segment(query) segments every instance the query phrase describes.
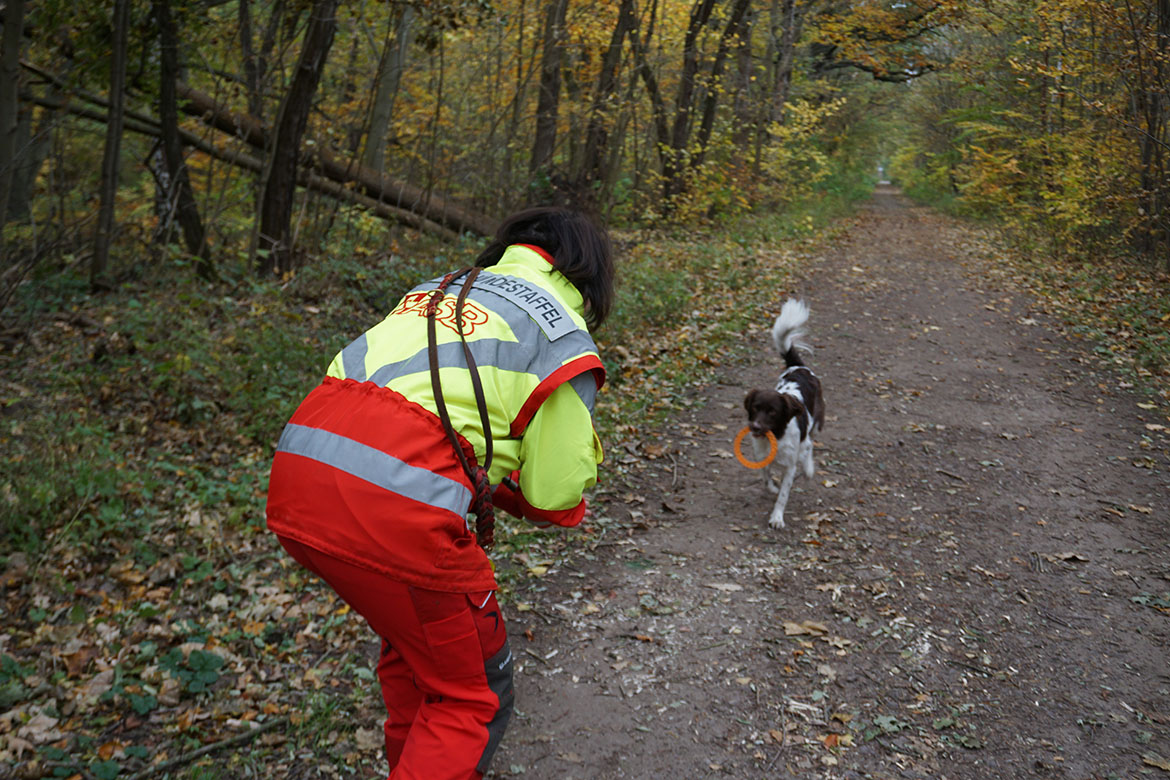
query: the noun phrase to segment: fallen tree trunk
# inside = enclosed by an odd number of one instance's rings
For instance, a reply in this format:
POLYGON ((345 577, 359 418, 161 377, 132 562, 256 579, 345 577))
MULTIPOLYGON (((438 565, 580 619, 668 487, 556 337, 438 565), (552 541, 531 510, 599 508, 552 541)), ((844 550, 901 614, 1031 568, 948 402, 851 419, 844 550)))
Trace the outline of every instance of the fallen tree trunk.
MULTIPOLYGON (((450 236, 465 232, 486 236, 494 232, 495 220, 488 216, 459 207, 414 186, 393 181, 377 172, 354 163, 345 163, 319 146, 308 158, 308 162, 324 176, 355 197, 344 196, 347 201, 372 207, 371 202, 382 204, 377 211, 380 217, 394 219, 415 228, 450 236), (358 194, 344 185, 353 183, 363 191, 358 194)), ((258 119, 223 106, 212 97, 180 81, 176 86, 181 110, 188 114, 258 150, 266 150, 269 138, 267 128, 258 119)), ((184 143, 230 162, 229 156, 237 153, 220 149, 188 132, 183 132, 184 143)), ((21 67, 55 84, 66 85, 63 79, 22 60, 21 67)), ((108 100, 72 88, 71 91, 90 102, 108 109, 108 100)), ((58 103, 26 93, 20 99, 42 105, 62 106, 58 103)), ((99 121, 105 121, 97 112, 81 112, 78 107, 65 104, 66 110, 99 121)), ((315 191, 336 195, 329 188, 309 183, 315 191)), ((157 121, 138 115, 138 119, 157 127, 157 121)))
MULTIPOLYGON (((457 240, 459 233, 410 211, 371 198, 303 168, 298 175, 298 184, 343 202, 360 205, 371 210, 378 217, 396 222, 451 240, 457 240)), ((263 166, 259 159, 238 150, 221 148, 194 134, 180 128, 179 135, 184 144, 205 153, 214 158, 253 173, 261 173, 263 166)), ((108 118, 105 112, 57 98, 41 97, 25 92, 20 95, 22 101, 57 110, 62 110, 72 115, 102 123, 108 118)), ((161 129, 155 119, 133 112, 127 112, 126 130, 153 137, 161 137, 161 129)))
MULTIPOLYGON (((328 179, 343 184, 356 183, 367 197, 399 209, 404 209, 457 232, 470 232, 480 235, 490 235, 494 230, 494 221, 485 215, 472 212, 433 195, 428 195, 423 189, 392 180, 356 162, 345 162, 318 144, 307 156, 308 163, 328 179)), ((268 131, 257 119, 234 111, 218 102, 210 96, 186 84, 179 84, 179 95, 184 101, 182 107, 185 112, 224 132, 228 133, 257 149, 265 149, 268 142, 268 131)))

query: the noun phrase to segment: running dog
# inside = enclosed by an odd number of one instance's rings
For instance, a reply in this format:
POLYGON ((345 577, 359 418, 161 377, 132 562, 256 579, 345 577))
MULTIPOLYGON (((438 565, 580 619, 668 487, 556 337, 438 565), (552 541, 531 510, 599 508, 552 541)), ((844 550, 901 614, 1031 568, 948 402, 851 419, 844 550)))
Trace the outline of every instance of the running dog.
POLYGON ((770 450, 769 431, 777 440, 775 462, 784 469, 779 489, 773 482, 768 469, 764 468, 764 479, 768 490, 777 496, 769 521, 771 528, 785 528, 784 513, 798 465, 809 479, 814 475, 813 444, 814 431, 823 429, 824 404, 820 380, 802 361, 801 352, 811 353, 811 347, 803 341, 804 328, 809 316, 809 307, 801 300, 789 299, 783 306, 773 325, 771 332, 772 342, 786 365, 773 390, 753 389, 746 395, 744 402, 757 458, 762 460, 770 450))

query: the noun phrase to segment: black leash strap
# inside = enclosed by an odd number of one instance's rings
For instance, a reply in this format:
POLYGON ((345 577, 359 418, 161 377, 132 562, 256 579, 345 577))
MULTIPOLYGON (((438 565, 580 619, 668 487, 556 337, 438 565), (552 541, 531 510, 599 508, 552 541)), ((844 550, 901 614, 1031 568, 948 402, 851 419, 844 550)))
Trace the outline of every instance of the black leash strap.
POLYGON ((441 423, 460 463, 471 484, 474 492, 470 509, 476 516, 476 536, 478 544, 487 551, 494 545, 494 512, 488 475, 493 455, 493 444, 489 418, 481 379, 463 330, 463 306, 474 281, 481 269, 473 267, 446 274, 429 299, 426 309, 428 336, 428 354, 432 389, 441 423), (449 286, 465 274, 465 279, 455 305, 455 322, 470 375, 485 439, 485 454, 483 466, 473 465, 466 456, 451 422, 442 391, 439 371, 436 328, 437 309, 449 286))

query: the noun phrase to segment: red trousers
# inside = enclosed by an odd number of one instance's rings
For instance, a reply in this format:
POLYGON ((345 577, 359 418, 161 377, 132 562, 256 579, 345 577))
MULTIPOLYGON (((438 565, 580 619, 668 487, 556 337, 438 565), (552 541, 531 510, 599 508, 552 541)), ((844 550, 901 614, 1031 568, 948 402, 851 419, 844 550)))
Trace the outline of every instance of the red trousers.
POLYGON ((382 638, 382 650, 377 669, 388 714, 384 728, 390 780, 479 780, 485 773, 510 717, 513 703, 512 662, 505 626, 493 592, 469 594, 433 591, 407 585, 379 573, 345 562, 286 537, 277 537, 291 556, 319 576, 382 638))

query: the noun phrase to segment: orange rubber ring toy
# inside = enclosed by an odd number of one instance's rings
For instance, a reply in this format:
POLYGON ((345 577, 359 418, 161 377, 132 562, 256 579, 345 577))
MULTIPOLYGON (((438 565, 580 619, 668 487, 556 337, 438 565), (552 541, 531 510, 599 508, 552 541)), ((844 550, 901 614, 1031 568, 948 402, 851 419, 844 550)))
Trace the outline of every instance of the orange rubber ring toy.
POLYGON ((750 469, 758 469, 763 468, 770 464, 776 455, 778 443, 776 438, 771 431, 767 431, 766 434, 770 444, 770 451, 764 459, 759 461, 750 461, 743 455, 741 447, 742 442, 745 436, 750 432, 750 428, 745 426, 737 435, 734 441, 734 453, 736 457, 742 465, 750 469))

